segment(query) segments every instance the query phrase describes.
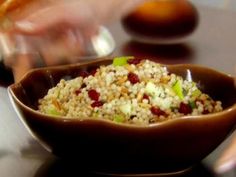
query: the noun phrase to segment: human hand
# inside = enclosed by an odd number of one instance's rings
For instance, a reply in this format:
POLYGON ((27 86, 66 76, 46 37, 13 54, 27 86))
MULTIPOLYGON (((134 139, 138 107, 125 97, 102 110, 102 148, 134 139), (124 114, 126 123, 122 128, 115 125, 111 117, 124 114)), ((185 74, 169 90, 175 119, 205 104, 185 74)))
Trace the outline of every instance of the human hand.
MULTIPOLYGON (((30 3, 25 6, 14 13, 14 11, 10 14, 13 24, 10 31, 14 34, 21 34, 29 36, 30 35, 38 36, 52 40, 56 39, 56 43, 52 42, 56 47, 58 43, 63 42, 66 44, 71 44, 69 47, 75 46, 75 42, 79 43, 81 47, 83 46, 82 42, 88 39, 97 34, 98 29, 100 25, 105 23, 111 19, 118 18, 125 14, 145 0, 105 0, 101 3, 100 1, 94 0, 35 0, 22 0, 30 3), (59 41, 60 37, 64 39, 59 41)), ((64 46, 66 48, 69 46, 64 46)))
MULTIPOLYGON (((20 32, 30 34, 42 33, 44 31, 53 28, 57 30, 66 28, 71 27, 79 27, 81 30, 89 32, 93 31, 98 25, 103 24, 112 19, 120 17, 127 13, 134 8, 139 4, 146 0, 105 0, 101 3, 100 1, 94 0, 71 0, 67 1, 63 0, 45 0, 50 2, 49 4, 41 3, 38 5, 38 9, 34 7, 34 11, 29 10, 25 10, 23 17, 17 19, 15 23, 14 29, 20 32)), ((44 0, 38 0, 39 2, 44 0)))
POLYGON ((28 69, 38 65, 38 59, 31 59, 34 58, 42 57, 44 65, 56 65, 64 63, 73 63, 73 56, 79 56, 84 55, 85 42, 89 40, 91 36, 96 35, 98 29, 100 25, 106 23, 110 20, 121 17, 145 0, 104 0, 102 2, 95 0, 22 0, 30 2, 25 6, 21 7, 18 11, 13 11, 8 14, 13 23, 7 34, 4 34, 0 41, 2 40, 4 44, 9 41, 11 50, 14 54, 13 60, 9 59, 5 61, 6 65, 16 68, 20 68, 22 58, 24 58, 24 64, 28 69), (14 50, 16 45, 18 50, 14 50))

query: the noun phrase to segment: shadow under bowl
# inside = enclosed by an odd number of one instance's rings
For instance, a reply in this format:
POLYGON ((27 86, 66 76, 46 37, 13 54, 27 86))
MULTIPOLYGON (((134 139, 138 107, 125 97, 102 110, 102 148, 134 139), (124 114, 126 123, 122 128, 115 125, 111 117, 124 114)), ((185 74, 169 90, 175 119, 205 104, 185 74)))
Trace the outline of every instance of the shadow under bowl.
POLYGON ((47 94, 48 89, 53 87, 63 78, 69 79, 77 77, 82 70, 87 70, 92 67, 113 63, 111 59, 102 59, 81 64, 69 65, 36 69, 29 72, 19 82, 9 86, 8 90, 13 106, 26 127, 41 144, 55 155, 66 158, 72 158, 79 163, 86 164, 92 168, 102 170, 123 170, 123 172, 134 171, 138 173, 144 171, 154 171, 162 173, 176 171, 180 171, 188 168, 200 161, 210 153, 227 137, 234 127, 236 123, 236 91, 233 77, 227 75, 209 68, 189 64, 173 65, 165 65, 169 72, 177 74, 185 78, 190 75, 194 81, 198 83, 202 91, 208 94, 214 99, 221 101, 224 109, 222 112, 199 116, 186 116, 176 119, 160 123, 152 124, 148 126, 138 126, 123 124, 118 124, 105 120, 96 120, 88 119, 84 120, 74 119, 57 118, 37 112, 38 100, 47 94))

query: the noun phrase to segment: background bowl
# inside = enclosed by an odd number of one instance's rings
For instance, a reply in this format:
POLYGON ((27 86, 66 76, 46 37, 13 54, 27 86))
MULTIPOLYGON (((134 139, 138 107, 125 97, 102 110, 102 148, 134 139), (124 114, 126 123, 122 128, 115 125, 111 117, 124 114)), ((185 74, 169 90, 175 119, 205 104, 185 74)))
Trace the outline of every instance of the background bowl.
POLYGON ((183 42, 188 37, 195 31, 198 25, 199 19, 199 15, 197 10, 191 2, 187 0, 155 0, 145 2, 138 7, 133 11, 126 15, 122 20, 122 25, 125 31, 130 35, 133 40, 143 43, 156 44, 171 44, 183 42))
POLYGON ((61 78, 71 79, 78 76, 81 71, 96 66, 109 64, 113 61, 111 59, 92 61, 88 63, 36 69, 31 71, 23 77, 21 81, 12 85, 8 89, 10 98, 16 111, 26 127, 41 144, 57 156, 68 158, 74 158, 78 162, 86 164, 100 170, 114 170, 133 171, 137 172, 144 171, 153 171, 162 173, 167 172, 180 171, 188 168, 200 161, 216 148, 227 136, 231 131, 236 123, 236 90, 234 86, 234 79, 228 75, 200 66, 186 64, 178 65, 166 65, 169 72, 183 76, 184 78, 191 77, 194 81, 198 83, 202 91, 207 93, 214 99, 221 100, 225 111, 217 113, 199 116, 188 116, 148 126, 138 126, 122 124, 116 124, 110 121, 104 120, 81 120, 57 118, 47 115, 42 114, 37 111, 38 99, 43 97, 47 93, 48 89, 56 85, 61 78))

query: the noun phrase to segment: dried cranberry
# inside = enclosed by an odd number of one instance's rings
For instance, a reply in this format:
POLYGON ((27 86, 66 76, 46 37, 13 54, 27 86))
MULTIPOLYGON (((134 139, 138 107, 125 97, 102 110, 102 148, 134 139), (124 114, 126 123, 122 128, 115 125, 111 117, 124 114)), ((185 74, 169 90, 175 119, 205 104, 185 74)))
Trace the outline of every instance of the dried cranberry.
POLYGON ((135 59, 129 59, 127 62, 130 64, 132 64, 136 65, 140 63, 141 61, 141 59, 133 58, 135 59))
POLYGON ((145 99, 149 100, 149 96, 146 94, 144 94, 143 97, 143 99, 145 99))
POLYGON ((103 102, 99 101, 96 101, 94 102, 90 105, 94 108, 95 107, 99 107, 103 105, 103 102))
POLYGON ((96 74, 98 67, 92 67, 88 68, 88 73, 93 76, 96 74))
POLYGON ((139 78, 138 75, 137 75, 134 73, 130 72, 128 75, 128 80, 133 84, 135 84, 139 82, 139 78))
POLYGON ((153 114, 159 116, 163 115, 164 117, 166 114, 164 111, 157 107, 151 107, 150 109, 152 113, 153 114))
POLYGON ((75 89, 75 94, 78 95, 81 93, 81 89, 77 89, 76 91, 75 89))
POLYGON ((89 98, 92 100, 97 101, 99 100, 99 97, 100 95, 96 90, 92 89, 88 91, 89 98))
POLYGON ((89 76, 89 73, 86 71, 81 71, 79 74, 79 76, 85 78, 89 76))
POLYGON ((184 114, 185 115, 190 114, 192 111, 191 105, 190 107, 189 105, 182 102, 180 103, 179 112, 184 114))
POLYGON ((97 69, 93 69, 95 70, 91 70, 90 73, 92 76, 96 76, 95 75, 97 71, 97 69))
POLYGON ((203 112, 203 114, 209 114, 210 112, 206 109, 204 109, 203 112))

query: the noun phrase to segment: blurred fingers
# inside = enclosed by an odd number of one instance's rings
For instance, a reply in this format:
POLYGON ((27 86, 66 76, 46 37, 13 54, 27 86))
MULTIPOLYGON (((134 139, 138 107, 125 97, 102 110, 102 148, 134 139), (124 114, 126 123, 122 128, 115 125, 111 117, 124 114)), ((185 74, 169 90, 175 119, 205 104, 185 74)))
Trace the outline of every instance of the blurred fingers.
POLYGON ((93 13, 87 3, 83 1, 77 1, 79 2, 65 3, 57 3, 41 9, 37 10, 36 12, 24 19, 16 22, 14 26, 15 26, 15 30, 16 30, 23 33, 32 34, 39 34, 49 30, 55 31, 53 30, 63 30, 64 28, 73 27, 77 27, 84 31, 87 29, 92 29, 97 27, 97 23, 95 18, 92 17, 94 17, 93 13))

